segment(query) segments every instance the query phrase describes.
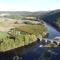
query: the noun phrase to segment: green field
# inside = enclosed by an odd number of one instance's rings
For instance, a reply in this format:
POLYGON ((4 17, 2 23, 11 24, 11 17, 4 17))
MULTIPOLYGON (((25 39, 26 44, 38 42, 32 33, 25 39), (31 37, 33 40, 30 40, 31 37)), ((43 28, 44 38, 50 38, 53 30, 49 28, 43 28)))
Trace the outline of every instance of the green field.
POLYGON ((18 27, 17 29, 20 31, 25 32, 31 34, 37 35, 41 34, 43 37, 44 33, 45 32, 47 31, 46 26, 45 28, 43 24, 39 25, 32 25, 26 24, 26 25, 18 27))
POLYGON ((0 32, 0 39, 6 38, 8 35, 6 32, 0 32))

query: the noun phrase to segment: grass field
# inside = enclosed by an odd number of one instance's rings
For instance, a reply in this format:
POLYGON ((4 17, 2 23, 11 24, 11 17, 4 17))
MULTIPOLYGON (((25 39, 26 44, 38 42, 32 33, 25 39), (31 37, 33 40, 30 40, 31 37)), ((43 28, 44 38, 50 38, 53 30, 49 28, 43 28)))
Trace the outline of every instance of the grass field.
POLYGON ((8 35, 6 32, 0 32, 0 39, 6 38, 8 35))
POLYGON ((19 30, 23 32, 29 33, 30 34, 39 35, 39 34, 43 35, 43 33, 47 31, 46 26, 45 28, 43 24, 39 25, 31 25, 27 24, 22 26, 21 26, 17 28, 19 30))

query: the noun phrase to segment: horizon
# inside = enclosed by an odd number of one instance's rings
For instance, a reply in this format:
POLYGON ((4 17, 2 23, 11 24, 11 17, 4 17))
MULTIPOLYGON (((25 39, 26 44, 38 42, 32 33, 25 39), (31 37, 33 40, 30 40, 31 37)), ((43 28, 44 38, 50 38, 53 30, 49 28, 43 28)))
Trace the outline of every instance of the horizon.
POLYGON ((12 11, 13 10, 9 11, 11 10, 7 11, 0 11, 1 12, 47 12, 51 11, 60 10, 60 9, 55 9, 53 10, 44 10, 32 11, 23 11, 25 10, 19 11, 14 11, 16 10, 12 11))
POLYGON ((27 12, 31 11, 29 12, 40 11, 49 11, 53 10, 60 9, 60 1, 58 0, 24 0, 26 1, 22 0, 0 0, 0 11, 29 11, 27 12))

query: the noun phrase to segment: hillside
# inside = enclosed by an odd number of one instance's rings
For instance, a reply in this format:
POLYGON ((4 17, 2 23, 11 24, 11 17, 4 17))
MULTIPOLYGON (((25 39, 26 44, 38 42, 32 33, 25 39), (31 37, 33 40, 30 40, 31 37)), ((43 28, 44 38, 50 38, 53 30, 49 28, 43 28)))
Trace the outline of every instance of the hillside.
POLYGON ((59 20, 60 14, 60 10, 53 10, 55 11, 51 11, 45 15, 42 16, 41 19, 53 26, 59 28, 60 28, 59 25, 60 27, 60 21, 59 23, 60 18, 59 20))

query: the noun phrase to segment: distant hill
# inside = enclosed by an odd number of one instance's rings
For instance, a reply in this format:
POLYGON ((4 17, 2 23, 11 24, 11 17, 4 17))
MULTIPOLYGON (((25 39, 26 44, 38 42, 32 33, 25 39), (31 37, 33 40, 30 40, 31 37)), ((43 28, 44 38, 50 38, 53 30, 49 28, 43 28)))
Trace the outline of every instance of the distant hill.
POLYGON ((23 20, 26 16, 29 17, 36 17, 40 16, 40 17, 46 14, 48 12, 46 11, 40 11, 34 12, 22 11, 0 11, 0 17, 5 17, 14 19, 18 19, 22 18, 23 20))
POLYGON ((31 12, 25 11, 0 11, 0 14, 5 14, 16 15, 20 16, 29 15, 31 14, 31 12))
POLYGON ((35 12, 23 11, 0 11, 0 15, 3 14, 7 14, 20 16, 36 16, 43 15, 47 13, 47 11, 39 11, 35 12))

